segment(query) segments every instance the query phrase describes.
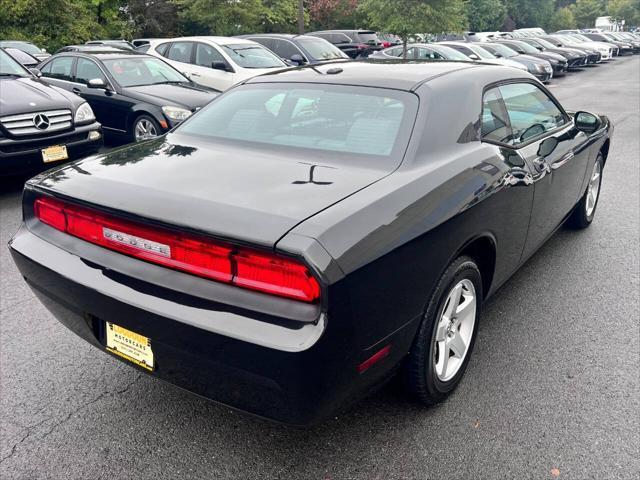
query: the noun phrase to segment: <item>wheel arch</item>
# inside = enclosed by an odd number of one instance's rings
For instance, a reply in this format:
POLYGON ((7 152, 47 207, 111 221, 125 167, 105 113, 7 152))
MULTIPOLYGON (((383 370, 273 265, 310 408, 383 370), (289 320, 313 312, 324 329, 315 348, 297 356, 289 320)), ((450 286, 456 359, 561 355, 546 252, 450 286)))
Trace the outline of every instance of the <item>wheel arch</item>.
POLYGON ((493 235, 486 233, 472 238, 465 243, 456 253, 451 260, 452 261, 461 256, 467 256, 471 258, 476 262, 481 273, 483 292, 483 299, 486 299, 490 291, 495 271, 497 250, 496 245, 496 241, 493 235))
POLYGON ((610 145, 610 140, 611 139, 607 138, 600 149, 600 153, 602 154, 603 158, 603 162, 605 165, 608 157, 610 145))

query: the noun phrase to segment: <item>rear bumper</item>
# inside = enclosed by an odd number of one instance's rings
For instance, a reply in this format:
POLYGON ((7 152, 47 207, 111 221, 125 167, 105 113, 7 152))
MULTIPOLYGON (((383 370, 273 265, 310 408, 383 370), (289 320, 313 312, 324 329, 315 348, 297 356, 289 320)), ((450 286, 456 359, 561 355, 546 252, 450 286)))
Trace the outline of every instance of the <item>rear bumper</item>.
POLYGON ((69 161, 81 158, 98 151, 103 144, 101 125, 97 122, 92 124, 78 127, 71 131, 42 138, 33 137, 25 139, 7 138, 9 137, 0 138, 0 176, 13 175, 37 171, 58 165, 60 162, 49 163, 45 164, 42 159, 41 149, 56 145, 66 145, 69 161), (99 132, 99 138, 93 140, 89 139, 90 132, 99 132))
POLYGON ((383 341, 394 345, 389 358, 360 375, 356 366, 377 351, 378 345, 363 349, 358 347, 358 334, 348 318, 328 312, 317 323, 293 325, 269 321, 265 316, 152 285, 100 267, 44 240, 23 226, 10 243, 11 254, 21 273, 36 295, 62 324, 94 346, 105 351, 105 321, 109 321, 150 338, 155 360, 155 370, 150 373, 122 359, 132 367, 212 400, 255 415, 291 425, 304 426, 317 423, 361 398, 386 381, 409 349, 419 319, 412 320, 383 341), (243 331, 252 338, 238 334, 243 331))

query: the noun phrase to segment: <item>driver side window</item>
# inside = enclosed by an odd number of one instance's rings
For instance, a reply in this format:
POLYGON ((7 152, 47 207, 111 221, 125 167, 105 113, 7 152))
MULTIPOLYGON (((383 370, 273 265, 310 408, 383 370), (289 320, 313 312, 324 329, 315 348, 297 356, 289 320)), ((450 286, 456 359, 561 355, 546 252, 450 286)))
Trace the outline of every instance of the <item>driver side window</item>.
POLYGON ((517 145, 528 141, 551 130, 566 124, 567 120, 564 114, 545 92, 535 85, 530 83, 516 83, 499 86, 499 90, 506 108, 513 133, 511 144, 517 145))

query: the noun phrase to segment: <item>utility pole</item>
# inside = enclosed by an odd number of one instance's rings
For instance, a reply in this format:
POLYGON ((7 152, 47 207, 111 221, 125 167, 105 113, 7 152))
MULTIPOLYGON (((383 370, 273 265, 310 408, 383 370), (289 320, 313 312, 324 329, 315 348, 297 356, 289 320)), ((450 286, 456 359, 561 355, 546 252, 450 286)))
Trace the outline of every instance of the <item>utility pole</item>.
POLYGON ((304 4, 303 0, 298 0, 298 26, 299 34, 304 34, 304 4))

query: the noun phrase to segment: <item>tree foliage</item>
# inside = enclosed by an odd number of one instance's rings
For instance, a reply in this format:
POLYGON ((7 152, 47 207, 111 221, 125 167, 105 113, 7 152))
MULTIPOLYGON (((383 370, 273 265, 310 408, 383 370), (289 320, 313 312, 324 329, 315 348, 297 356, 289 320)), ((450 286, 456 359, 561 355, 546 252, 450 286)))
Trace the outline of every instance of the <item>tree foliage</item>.
MULTIPOLYGON (((182 35, 232 35, 257 32, 297 32, 298 0, 0 0, 0 38, 29 40, 50 50, 56 50, 62 46, 102 38, 167 37, 182 35)), ((304 25, 312 29, 353 28, 370 28, 399 35, 404 38, 417 33, 430 33, 457 32, 469 28, 475 31, 498 30, 505 26, 514 28, 540 26, 552 30, 577 26, 584 27, 593 26, 596 17, 608 14, 631 25, 640 24, 640 0, 304 0, 305 10, 304 25)))
POLYGON ((471 31, 495 31, 500 29, 503 24, 506 11, 505 1, 501 0, 468 0, 468 17, 469 27, 471 31))
POLYGON ((604 15, 606 9, 603 1, 599 0, 577 0, 574 7, 573 11, 578 27, 593 27, 595 24, 595 19, 600 16, 604 15))
POLYGON ((567 29, 575 29, 577 25, 573 12, 573 9, 569 6, 558 9, 554 14, 549 22, 548 27, 549 31, 555 31, 567 29))
POLYGON ((554 0, 507 0, 506 4, 509 16, 515 23, 516 28, 541 27, 546 28, 555 8, 555 4, 554 0))
POLYGON ((607 8, 608 14, 619 20, 625 20, 626 25, 640 25, 640 0, 609 0, 607 8))

